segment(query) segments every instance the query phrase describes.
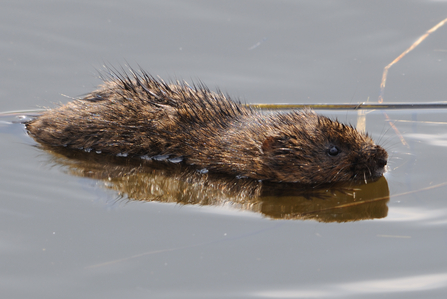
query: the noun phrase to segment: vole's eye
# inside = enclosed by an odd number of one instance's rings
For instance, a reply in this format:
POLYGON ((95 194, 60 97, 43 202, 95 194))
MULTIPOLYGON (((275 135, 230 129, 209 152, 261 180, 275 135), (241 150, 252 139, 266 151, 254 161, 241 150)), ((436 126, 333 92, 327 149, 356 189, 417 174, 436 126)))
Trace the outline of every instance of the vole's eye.
POLYGON ((328 150, 328 154, 329 156, 333 156, 333 157, 338 155, 341 152, 339 148, 335 146, 330 146, 328 150))

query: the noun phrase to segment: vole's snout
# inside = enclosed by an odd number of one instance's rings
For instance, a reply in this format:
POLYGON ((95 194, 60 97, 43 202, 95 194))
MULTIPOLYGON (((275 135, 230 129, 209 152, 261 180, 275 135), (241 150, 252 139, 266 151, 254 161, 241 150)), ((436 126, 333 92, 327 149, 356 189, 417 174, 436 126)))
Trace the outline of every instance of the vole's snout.
POLYGON ((383 158, 379 158, 377 162, 377 166, 380 168, 384 168, 387 164, 387 159, 383 158))
POLYGON ((386 171, 386 168, 388 156, 387 152, 381 147, 380 146, 376 146, 375 165, 376 172, 376 176, 379 177, 383 175, 386 171))

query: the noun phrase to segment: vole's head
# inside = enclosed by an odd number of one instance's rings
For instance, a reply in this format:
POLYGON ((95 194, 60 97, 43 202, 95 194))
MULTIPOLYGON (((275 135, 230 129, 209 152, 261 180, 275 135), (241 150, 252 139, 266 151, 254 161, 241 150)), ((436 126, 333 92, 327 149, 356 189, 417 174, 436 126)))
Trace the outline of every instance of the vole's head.
POLYGON ((307 184, 316 184, 349 181, 367 181, 377 179, 383 175, 387 163, 388 153, 380 146, 376 145, 368 135, 360 133, 351 126, 342 124, 323 116, 318 115, 311 111, 305 111, 275 116, 274 120, 276 129, 274 134, 266 137, 262 145, 262 150, 266 167, 275 181, 292 182, 307 184))

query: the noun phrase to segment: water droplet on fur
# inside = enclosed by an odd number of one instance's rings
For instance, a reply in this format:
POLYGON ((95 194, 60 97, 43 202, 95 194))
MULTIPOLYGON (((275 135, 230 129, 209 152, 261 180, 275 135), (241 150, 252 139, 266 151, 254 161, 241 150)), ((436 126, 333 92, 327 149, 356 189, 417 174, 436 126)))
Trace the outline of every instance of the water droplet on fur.
POLYGON ((179 163, 183 161, 183 157, 177 157, 169 159, 169 162, 174 163, 179 163))
POLYGON ((157 161, 166 161, 169 157, 169 155, 157 155, 153 157, 151 158, 157 161))

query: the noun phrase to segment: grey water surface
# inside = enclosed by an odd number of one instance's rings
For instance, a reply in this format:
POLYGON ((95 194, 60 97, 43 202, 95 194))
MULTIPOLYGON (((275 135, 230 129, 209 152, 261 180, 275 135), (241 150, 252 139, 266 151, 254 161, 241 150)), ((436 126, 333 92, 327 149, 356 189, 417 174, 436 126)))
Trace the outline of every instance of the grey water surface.
MULTIPOLYGON (((447 294, 447 160, 444 155, 447 144, 447 110, 413 110, 365 111, 366 130, 389 151, 389 171, 381 181, 361 187, 348 194, 328 192, 328 199, 291 196, 277 189, 254 199, 217 188, 185 183, 158 167, 150 174, 132 172, 132 165, 111 166, 93 155, 68 158, 40 148, 27 134, 19 116, 27 113, 1 113, 0 121, 0 298, 375 298, 444 298, 447 294), (360 204, 366 197, 373 201, 371 205, 360 204)), ((129 65, 169 80, 202 81, 213 90, 217 88, 247 103, 356 103, 377 101, 383 69, 428 30, 447 17, 447 3, 443 1, 47 1, 4 1, 0 6, 0 112, 36 109, 55 106, 92 91, 101 81, 97 75, 103 64, 120 68, 129 65)), ((442 27, 390 69, 384 96, 385 102, 421 103, 447 100, 447 27, 442 27)), ((355 125, 363 120, 357 111, 326 111, 318 112, 355 125)))

